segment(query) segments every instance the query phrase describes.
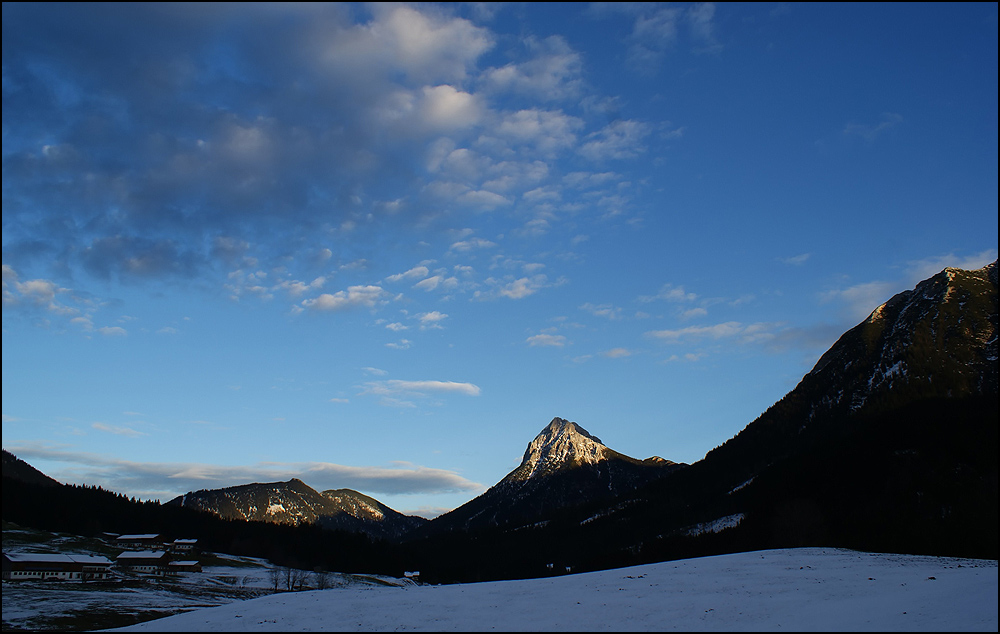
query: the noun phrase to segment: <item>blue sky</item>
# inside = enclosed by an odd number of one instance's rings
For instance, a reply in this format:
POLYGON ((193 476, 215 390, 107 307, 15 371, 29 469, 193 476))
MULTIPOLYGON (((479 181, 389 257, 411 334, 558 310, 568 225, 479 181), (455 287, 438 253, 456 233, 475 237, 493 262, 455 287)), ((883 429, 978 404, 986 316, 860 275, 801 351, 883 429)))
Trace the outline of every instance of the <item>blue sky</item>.
POLYGON ((978 268, 997 258, 997 4, 529 4, 428 5, 3 5, 3 447, 56 478, 164 501, 190 490, 298 477, 317 489, 353 487, 405 512, 430 516, 468 501, 517 466, 528 442, 555 416, 574 420, 620 453, 692 462, 732 436, 790 390, 834 341, 884 300, 947 266, 978 268))

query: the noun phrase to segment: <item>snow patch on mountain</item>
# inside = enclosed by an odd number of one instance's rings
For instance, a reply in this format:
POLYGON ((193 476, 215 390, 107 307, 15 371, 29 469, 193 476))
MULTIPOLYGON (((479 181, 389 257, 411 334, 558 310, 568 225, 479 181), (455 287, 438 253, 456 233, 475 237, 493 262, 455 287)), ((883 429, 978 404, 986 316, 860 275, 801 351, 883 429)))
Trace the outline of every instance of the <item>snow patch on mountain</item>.
POLYGON ((717 533, 727 529, 734 528, 739 525, 744 518, 744 513, 737 513, 706 522, 700 523, 681 529, 683 534, 689 536, 695 536, 708 533, 717 533))
POLYGON ((557 417, 529 444, 522 460, 521 467, 517 470, 519 478, 524 479, 552 472, 569 463, 584 464, 595 464, 607 459, 610 450, 596 437, 590 434, 575 423, 557 417))

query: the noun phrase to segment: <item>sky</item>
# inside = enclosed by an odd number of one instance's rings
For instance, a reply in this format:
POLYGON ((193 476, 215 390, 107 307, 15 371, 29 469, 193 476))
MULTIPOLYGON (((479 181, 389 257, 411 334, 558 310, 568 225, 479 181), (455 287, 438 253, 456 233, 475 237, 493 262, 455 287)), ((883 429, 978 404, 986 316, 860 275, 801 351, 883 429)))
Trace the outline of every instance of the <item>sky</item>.
POLYGON ((997 4, 249 4, 3 4, 2 447, 56 479, 164 501, 193 490, 300 478, 315 489, 353 488, 404 512, 431 517, 474 498, 517 466, 527 445, 555 416, 575 421, 619 453, 692 463, 734 435, 790 390, 839 336, 887 299, 948 266, 977 269, 997 259, 997 4))

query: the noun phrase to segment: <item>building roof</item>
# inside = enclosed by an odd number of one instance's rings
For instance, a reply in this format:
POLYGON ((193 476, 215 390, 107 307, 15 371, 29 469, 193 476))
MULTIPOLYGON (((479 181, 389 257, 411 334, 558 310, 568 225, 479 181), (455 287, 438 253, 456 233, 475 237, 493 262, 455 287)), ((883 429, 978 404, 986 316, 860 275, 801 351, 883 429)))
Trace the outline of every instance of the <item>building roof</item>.
POLYGON ((168 564, 168 566, 185 567, 200 565, 200 561, 173 561, 168 564))
POLYGON ((110 566, 112 562, 105 557, 101 556, 47 553, 3 553, 8 560, 26 563, 72 563, 90 565, 106 565, 110 566))
POLYGON ((176 545, 194 545, 198 543, 198 539, 175 539, 173 543, 176 545))
POLYGON ((119 540, 155 540, 161 537, 159 534, 124 534, 116 538, 119 540))
POLYGON ((131 559, 154 558, 158 559, 160 558, 169 557, 168 553, 161 551, 125 551, 118 555, 116 559, 131 559))

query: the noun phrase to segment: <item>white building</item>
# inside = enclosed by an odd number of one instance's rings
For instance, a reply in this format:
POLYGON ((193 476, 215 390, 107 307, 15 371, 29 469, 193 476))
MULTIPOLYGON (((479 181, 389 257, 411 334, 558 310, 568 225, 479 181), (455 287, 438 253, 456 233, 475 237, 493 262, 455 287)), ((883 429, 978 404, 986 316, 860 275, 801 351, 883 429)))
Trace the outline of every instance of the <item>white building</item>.
POLYGON ((158 575, 164 575, 167 571, 170 560, 170 555, 164 551, 127 551, 120 554, 116 559, 116 565, 120 571, 158 575))
POLYGON ((49 553, 3 553, 2 579, 6 581, 31 580, 64 580, 87 581, 103 581, 111 578, 110 568, 113 562, 102 556, 59 554, 49 553))

